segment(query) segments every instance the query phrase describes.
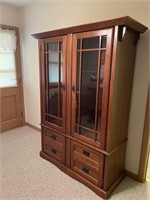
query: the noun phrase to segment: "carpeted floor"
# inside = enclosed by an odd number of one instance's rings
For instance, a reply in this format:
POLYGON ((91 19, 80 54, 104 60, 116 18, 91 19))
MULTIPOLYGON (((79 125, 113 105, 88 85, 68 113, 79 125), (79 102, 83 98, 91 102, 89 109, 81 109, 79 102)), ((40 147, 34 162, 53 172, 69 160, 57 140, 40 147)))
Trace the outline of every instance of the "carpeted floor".
POLYGON ((146 177, 149 182, 150 182, 150 155, 149 157, 148 166, 147 170, 147 174, 146 177))
MULTIPOLYGON (((85 186, 77 181, 71 178, 59 170, 59 169, 49 162, 39 157, 40 145, 40 133, 26 126, 8 131, 0 134, 0 174, 1 172, 0 181, 0 200, 98 200, 102 199, 85 186)), ((118 187, 110 198, 112 200, 125 200, 129 199, 136 200, 146 200, 150 199, 150 183, 146 183, 142 184, 136 182, 129 178, 125 178, 123 182, 118 187)))

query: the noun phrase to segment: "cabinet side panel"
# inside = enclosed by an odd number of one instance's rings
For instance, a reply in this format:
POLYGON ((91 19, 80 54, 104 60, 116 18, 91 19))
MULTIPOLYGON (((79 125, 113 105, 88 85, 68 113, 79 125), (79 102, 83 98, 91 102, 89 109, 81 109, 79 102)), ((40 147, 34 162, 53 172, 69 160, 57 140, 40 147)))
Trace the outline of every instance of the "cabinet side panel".
POLYGON ((126 139, 127 135, 130 106, 132 87, 134 68, 135 61, 136 47, 136 40, 138 35, 139 34, 134 32, 130 29, 126 29, 125 33, 123 33, 124 28, 123 30, 121 27, 117 30, 118 37, 117 35, 117 41, 115 41, 117 45, 117 48, 115 49, 116 53, 116 59, 112 67, 115 71, 112 71, 111 79, 114 79, 111 82, 112 85, 109 87, 112 87, 109 102, 110 100, 109 106, 108 121, 107 134, 106 151, 110 152, 111 151, 116 147, 124 140, 126 139))
POLYGON ((124 173, 124 168, 125 152, 126 142, 124 142, 118 149, 116 152, 109 156, 105 156, 105 160, 104 177, 104 188, 102 188, 106 191, 110 188, 113 183, 124 173))

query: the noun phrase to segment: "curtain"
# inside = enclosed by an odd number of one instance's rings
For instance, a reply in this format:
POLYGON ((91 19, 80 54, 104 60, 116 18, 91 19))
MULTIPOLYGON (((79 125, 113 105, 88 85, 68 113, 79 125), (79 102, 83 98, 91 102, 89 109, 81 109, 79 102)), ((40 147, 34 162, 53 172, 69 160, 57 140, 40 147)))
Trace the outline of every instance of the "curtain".
POLYGON ((15 57, 16 47, 16 40, 17 40, 16 36, 16 32, 13 30, 4 29, 0 28, 0 87, 5 87, 16 86, 17 84, 16 67, 16 61, 15 57))

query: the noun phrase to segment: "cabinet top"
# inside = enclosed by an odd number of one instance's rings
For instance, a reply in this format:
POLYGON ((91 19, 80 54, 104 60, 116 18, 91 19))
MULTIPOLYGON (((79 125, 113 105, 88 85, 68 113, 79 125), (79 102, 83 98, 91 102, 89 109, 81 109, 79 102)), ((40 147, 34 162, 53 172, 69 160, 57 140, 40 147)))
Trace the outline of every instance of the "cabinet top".
POLYGON ((44 32, 40 33, 32 34, 33 37, 37 39, 41 39, 58 36, 62 35, 66 35, 70 33, 76 33, 95 30, 106 28, 109 28, 115 26, 121 26, 128 27, 140 33, 144 33, 148 28, 142 24, 132 18, 128 16, 120 18, 105 21, 93 23, 76 26, 71 27, 67 28, 60 29, 44 32))

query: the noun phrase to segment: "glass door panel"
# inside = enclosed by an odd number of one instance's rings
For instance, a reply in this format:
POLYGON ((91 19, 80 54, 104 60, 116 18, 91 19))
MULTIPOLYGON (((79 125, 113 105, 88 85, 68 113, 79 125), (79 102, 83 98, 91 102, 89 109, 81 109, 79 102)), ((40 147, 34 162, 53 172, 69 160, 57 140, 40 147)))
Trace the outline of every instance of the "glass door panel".
MULTIPOLYGON (((99 80, 98 87, 97 102, 97 118, 96 131, 100 133, 101 127, 101 123, 102 119, 101 121, 102 111, 102 97, 103 93, 104 81, 104 76, 105 60, 105 52, 106 52, 105 50, 101 50, 100 53, 100 65, 99 80)), ((99 143, 100 141, 100 134, 97 134, 97 138, 96 138, 99 143)))
POLYGON ((45 106, 45 122, 48 123, 53 126, 53 125, 56 126, 61 129, 63 128, 64 130, 64 118, 65 98, 65 60, 63 54, 64 54, 63 49, 63 43, 60 39, 56 39, 56 41, 49 41, 45 43, 44 44, 44 56, 45 76, 45 106))
POLYGON ((48 106, 48 114, 53 115, 48 117, 48 121, 53 123, 59 125, 59 119, 54 117, 60 117, 60 97, 59 74, 59 55, 56 51, 56 53, 49 53, 48 56, 48 106))
POLYGON ((72 86, 74 88, 72 95, 73 103, 72 101, 73 107, 73 116, 72 129, 73 135, 82 139, 82 138, 88 142, 100 143, 101 134, 102 130, 103 116, 102 118, 103 101, 105 93, 103 91, 106 86, 106 82, 104 85, 104 80, 105 72, 110 66, 110 59, 105 66, 106 60, 106 50, 109 54, 110 48, 111 43, 107 44, 110 39, 107 34, 108 34, 107 30, 105 31, 99 31, 92 33, 86 33, 78 34, 74 35, 74 43, 76 44, 73 49, 75 55, 73 63, 73 74, 76 74, 76 77, 73 79, 72 86))
POLYGON ((80 124, 88 128, 94 129, 95 123, 95 114, 96 96, 96 85, 98 61, 98 51, 93 51, 95 52, 89 51, 85 52, 82 52, 81 74, 81 80, 80 99, 80 124))

